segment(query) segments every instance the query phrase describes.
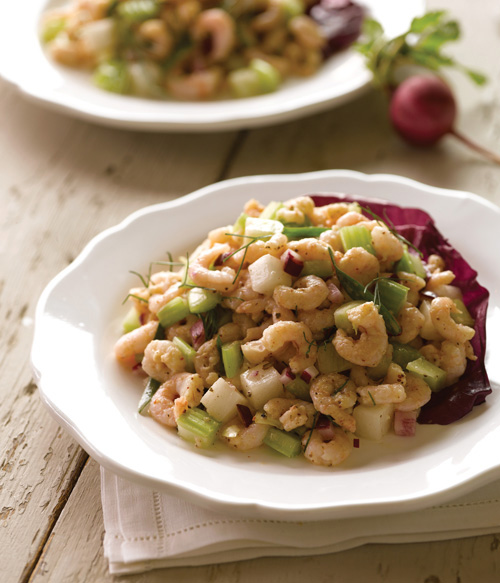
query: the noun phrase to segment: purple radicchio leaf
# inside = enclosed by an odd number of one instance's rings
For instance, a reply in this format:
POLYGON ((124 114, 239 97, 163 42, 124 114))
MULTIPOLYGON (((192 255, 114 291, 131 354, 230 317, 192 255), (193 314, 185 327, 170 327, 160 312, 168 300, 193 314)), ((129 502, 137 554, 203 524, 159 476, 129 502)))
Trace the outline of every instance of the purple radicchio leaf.
POLYGON ((449 424, 461 418, 471 411, 474 406, 484 402, 491 389, 484 362, 486 347, 486 320, 489 292, 477 282, 477 273, 439 231, 430 215, 421 209, 413 208, 405 208, 381 201, 374 201, 338 194, 340 195, 312 196, 316 205, 320 206, 336 202, 357 202, 386 221, 390 221, 392 227, 421 251, 425 260, 432 254, 439 254, 444 260, 447 268, 455 274, 453 285, 459 287, 462 292, 464 302, 475 321, 475 335, 471 341, 477 360, 469 360, 465 372, 457 382, 433 394, 431 400, 421 410, 417 421, 422 424, 449 424))

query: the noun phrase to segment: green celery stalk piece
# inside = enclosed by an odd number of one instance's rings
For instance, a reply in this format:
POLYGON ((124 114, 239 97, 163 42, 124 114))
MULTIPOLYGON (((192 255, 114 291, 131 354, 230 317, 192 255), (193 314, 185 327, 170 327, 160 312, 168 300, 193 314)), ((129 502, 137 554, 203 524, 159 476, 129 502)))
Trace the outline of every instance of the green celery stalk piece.
POLYGON ((348 370, 352 367, 352 363, 340 356, 331 342, 319 345, 317 353, 317 367, 321 374, 339 373, 348 370))
POLYGON ((161 325, 165 328, 167 328, 172 325, 187 317, 190 313, 188 303, 186 299, 182 297, 176 297, 170 301, 158 311, 157 316, 161 325))
POLYGON ((196 355, 196 352, 193 347, 186 343, 184 340, 177 336, 175 336, 172 341, 179 350, 180 350, 186 361, 186 368, 187 372, 195 372, 194 359, 196 355))
POLYGON ((185 439, 194 443, 200 447, 210 447, 214 442, 221 424, 212 417, 205 411, 199 408, 195 407, 189 409, 177 419, 179 434, 185 439))
POLYGON ((349 225, 351 226, 346 226, 339 229, 339 233, 344 250, 345 253, 350 249, 356 247, 361 247, 375 256, 376 254, 372 244, 370 231, 364 225, 349 225))
POLYGON ((407 364, 407 370, 417 375, 427 382, 427 383, 433 392, 439 391, 445 386, 446 378, 446 372, 421 356, 420 358, 407 364))
POLYGON ((341 329, 348 333, 352 335, 356 332, 352 324, 348 318, 347 312, 351 309, 360 305, 365 302, 362 300, 352 300, 354 301, 347 302, 338 307, 334 312, 334 320, 336 328, 341 329))
POLYGON ((276 220, 276 215, 278 210, 284 206, 283 203, 276 201, 272 201, 268 203, 260 215, 260 218, 267 219, 276 220))
POLYGON ((266 435, 264 438, 264 443, 276 451, 289 458, 295 457, 300 454, 302 449, 300 437, 274 427, 270 426, 266 435))
POLYGON ((396 265, 394 270, 397 274, 397 272, 401 271, 414 274, 424 279, 426 278, 426 272, 420 257, 410 253, 406 247, 401 258, 396 265))
POLYGON ((285 385, 285 389, 291 393, 299 399, 311 402, 310 389, 309 384, 299 377, 297 377, 285 385))
POLYGON ((405 371, 408 363, 416 360, 422 357, 421 353, 415 348, 406 344, 401 343, 392 341, 393 351, 392 360, 397 364, 405 371))
POLYGON ((309 260, 304 261, 304 265, 299 277, 303 277, 309 275, 315 275, 322 278, 326 278, 330 277, 333 273, 333 268, 330 261, 326 260, 309 260))
POLYGON ((157 380, 150 377, 148 380, 145 388, 138 405, 138 412, 142 415, 147 415, 147 408, 152 398, 160 386, 161 382, 157 380))
POLYGON ((378 281, 378 288, 381 302, 393 315, 397 317, 401 309, 407 301, 407 299, 409 288, 397 282, 387 278, 385 278, 378 281))
POLYGON ((215 308, 220 303, 221 299, 220 294, 215 291, 196 287, 190 289, 187 295, 187 299, 190 313, 198 314, 207 312, 215 308))
POLYGON ((239 373, 243 362, 243 356, 240 345, 240 342, 234 340, 234 342, 223 344, 221 348, 221 352, 224 369, 228 378, 233 378, 239 373))
POLYGON ((284 226, 283 232, 289 240, 306 238, 309 237, 316 238, 320 236, 323 232, 331 230, 325 227, 307 226, 300 227, 284 226))
POLYGON ((141 323, 139 314, 136 308, 133 305, 127 313, 122 323, 122 328, 125 334, 126 333, 130 332, 140 327, 141 323))
POLYGON ((451 316, 456 323, 471 327, 474 327, 475 321, 462 300, 458 298, 452 300, 460 312, 454 313, 452 312, 451 316))

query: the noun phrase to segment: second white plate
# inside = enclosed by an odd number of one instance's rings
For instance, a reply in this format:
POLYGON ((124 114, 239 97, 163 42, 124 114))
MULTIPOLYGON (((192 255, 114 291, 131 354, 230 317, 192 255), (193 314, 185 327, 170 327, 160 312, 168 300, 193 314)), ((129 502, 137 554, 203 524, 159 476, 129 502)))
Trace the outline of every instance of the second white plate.
MULTIPOLYGON (((90 74, 61 66, 49 60, 39 42, 38 33, 40 16, 47 7, 61 5, 64 0, 18 0, 5 3, 0 21, 0 75, 18 87, 25 96, 58 111, 101 124, 123 128, 154 131, 193 132, 249 128, 287 121, 333 107, 351 99, 368 86, 371 76, 361 55, 352 50, 345 51, 331 58, 317 74, 307 79, 289 81, 274 93, 253 98, 190 103, 169 100, 161 101, 116 95, 92 86, 90 74)), ((374 18, 380 21, 390 37, 404 32, 414 16, 423 14, 425 0, 363 0, 374 18)))

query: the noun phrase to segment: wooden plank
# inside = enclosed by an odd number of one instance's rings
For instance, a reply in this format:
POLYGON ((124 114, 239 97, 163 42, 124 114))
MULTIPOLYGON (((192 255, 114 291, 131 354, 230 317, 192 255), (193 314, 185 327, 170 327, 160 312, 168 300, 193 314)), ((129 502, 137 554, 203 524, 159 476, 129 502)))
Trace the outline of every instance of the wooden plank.
MULTIPOLYGON (((130 576, 126 580, 144 583, 161 583, 165 581, 207 583, 252 583, 259 581, 278 583, 301 583, 305 580, 320 581, 368 581, 372 583, 439 583, 496 583, 500 574, 500 536, 489 535, 481 537, 431 543, 380 545, 370 545, 338 553, 315 557, 267 558, 201 567, 162 569, 130 576)), ((94 582, 105 583, 116 581, 109 573, 102 549, 103 526, 99 487, 100 481, 99 468, 96 462, 89 460, 54 529, 29 583, 57 583, 68 580, 72 583, 94 582), (75 536, 75 525, 78 525, 79 533, 75 536)))
POLYGON ((43 110, 20 99, 14 90, 0 83, 0 115, 3 119, 0 139, 0 302, 5 323, 0 328, 0 433, 2 437, 0 458, 0 549, 10 548, 12 552, 2 553, 0 571, 9 573, 14 581, 29 572, 74 484, 87 455, 51 420, 40 401, 31 373, 29 358, 36 301, 44 286, 79 253, 85 244, 102 229, 115 224, 137 208, 181 196, 218 179, 237 133, 184 136, 127 132, 97 127, 43 110))

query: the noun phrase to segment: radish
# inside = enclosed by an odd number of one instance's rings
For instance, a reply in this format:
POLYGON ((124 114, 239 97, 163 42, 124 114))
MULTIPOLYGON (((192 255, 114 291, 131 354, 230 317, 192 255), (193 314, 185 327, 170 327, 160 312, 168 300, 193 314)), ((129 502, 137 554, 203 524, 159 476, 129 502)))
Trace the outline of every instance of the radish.
POLYGON ((456 131, 454 126, 457 114, 456 102, 450 87, 439 77, 432 75, 415 75, 406 79, 397 87, 392 95, 389 112, 392 123, 400 135, 409 143, 419 146, 429 146, 433 145, 446 135, 451 135, 462 141, 467 146, 496 163, 500 163, 500 157, 484 149, 456 131))

